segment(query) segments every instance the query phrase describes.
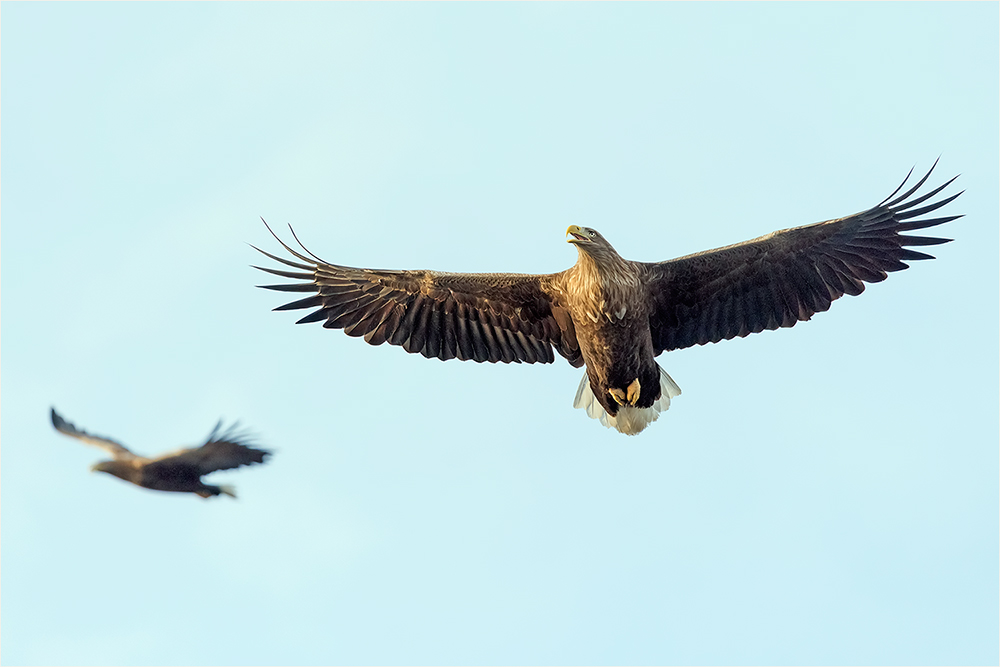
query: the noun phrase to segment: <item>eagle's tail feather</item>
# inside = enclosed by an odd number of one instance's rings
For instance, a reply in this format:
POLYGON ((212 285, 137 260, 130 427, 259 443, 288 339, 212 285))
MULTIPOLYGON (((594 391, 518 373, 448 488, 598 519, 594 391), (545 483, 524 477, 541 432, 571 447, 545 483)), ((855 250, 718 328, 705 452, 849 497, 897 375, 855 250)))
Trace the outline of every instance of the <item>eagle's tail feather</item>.
POLYGON ((236 490, 234 486, 230 485, 222 484, 224 485, 218 485, 220 492, 233 498, 236 498, 236 490))
POLYGON ((659 365, 661 395, 650 408, 639 408, 628 406, 621 407, 616 416, 610 416, 593 394, 588 375, 585 371, 574 400, 574 408, 584 408, 589 417, 597 419, 607 428, 613 428, 628 435, 638 434, 659 417, 659 412, 669 409, 670 399, 681 394, 681 390, 674 380, 659 365))

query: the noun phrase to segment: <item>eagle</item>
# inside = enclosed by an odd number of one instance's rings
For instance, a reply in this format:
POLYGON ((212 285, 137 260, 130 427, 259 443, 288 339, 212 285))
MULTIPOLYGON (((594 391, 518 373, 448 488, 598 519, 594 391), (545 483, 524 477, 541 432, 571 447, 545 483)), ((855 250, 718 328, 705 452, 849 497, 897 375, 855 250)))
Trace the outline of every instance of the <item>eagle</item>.
POLYGON ((203 444, 196 447, 181 449, 154 458, 140 457, 118 442, 105 437, 92 435, 68 422, 52 408, 51 421, 56 430, 63 434, 101 448, 112 456, 112 460, 98 462, 91 467, 92 471, 105 472, 138 486, 159 491, 195 493, 203 499, 223 494, 236 498, 235 489, 229 485, 211 485, 201 482, 201 476, 217 471, 264 462, 271 452, 246 445, 247 436, 238 432, 236 423, 223 432, 221 419, 203 444))
POLYGON ((910 261, 933 259, 932 255, 910 248, 946 243, 951 240, 907 233, 943 224, 963 216, 922 217, 948 204, 963 192, 928 202, 958 178, 917 196, 937 164, 937 160, 924 177, 900 195, 914 169, 882 203, 854 215, 777 231, 748 241, 660 262, 641 262, 624 259, 596 229, 569 225, 566 239, 579 250, 576 265, 554 274, 474 273, 357 268, 325 262, 307 249, 288 226, 301 252, 288 245, 263 223, 292 259, 281 257, 250 246, 287 268, 252 267, 297 282, 257 286, 265 289, 310 294, 273 310, 314 309, 297 323, 319 322, 375 345, 387 343, 430 358, 510 363, 552 363, 556 352, 575 367, 586 366, 573 404, 606 426, 632 436, 646 429, 682 390, 655 360, 661 353, 791 326, 829 308, 843 294, 859 295, 868 283, 882 282, 889 272, 907 269, 910 261))

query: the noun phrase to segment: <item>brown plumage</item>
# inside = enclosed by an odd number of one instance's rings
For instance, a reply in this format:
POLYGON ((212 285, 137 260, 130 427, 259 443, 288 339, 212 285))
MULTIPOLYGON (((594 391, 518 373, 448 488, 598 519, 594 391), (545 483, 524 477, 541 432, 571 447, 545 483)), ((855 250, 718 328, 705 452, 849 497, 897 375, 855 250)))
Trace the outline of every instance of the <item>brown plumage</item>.
POLYGON ((339 328, 376 346, 386 342, 430 358, 499 362, 551 363, 556 351, 574 365, 588 367, 574 403, 605 424, 632 435, 646 428, 681 390, 653 359, 663 352, 790 326, 828 308, 843 294, 860 295, 866 283, 883 281, 889 272, 909 268, 904 262, 934 257, 907 247, 933 245, 951 240, 904 233, 945 223, 962 216, 915 219, 953 201, 961 192, 915 209, 954 181, 911 199, 933 171, 934 166, 916 185, 897 197, 907 180, 877 206, 851 216, 779 231, 749 241, 663 262, 650 263, 625 260, 597 231, 572 225, 567 231, 579 251, 578 263, 566 271, 546 275, 445 273, 433 271, 397 271, 346 267, 324 262, 301 245, 304 255, 274 236, 298 262, 259 251, 295 271, 256 267, 262 271, 303 282, 260 286, 271 290, 310 293, 308 297, 280 306, 274 310, 315 309, 298 323, 322 321, 325 328, 339 328))
POLYGON ((105 437, 91 435, 68 422, 52 408, 51 413, 52 424, 59 432, 105 450, 112 456, 112 460, 98 462, 90 469, 110 474, 142 487, 160 491, 194 493, 204 498, 225 494, 235 498, 235 489, 228 485, 211 485, 203 483, 200 478, 212 472, 264 462, 271 452, 246 445, 247 436, 236 432, 236 425, 225 431, 220 431, 223 422, 219 422, 201 446, 174 451, 152 459, 136 455, 118 442, 105 437))

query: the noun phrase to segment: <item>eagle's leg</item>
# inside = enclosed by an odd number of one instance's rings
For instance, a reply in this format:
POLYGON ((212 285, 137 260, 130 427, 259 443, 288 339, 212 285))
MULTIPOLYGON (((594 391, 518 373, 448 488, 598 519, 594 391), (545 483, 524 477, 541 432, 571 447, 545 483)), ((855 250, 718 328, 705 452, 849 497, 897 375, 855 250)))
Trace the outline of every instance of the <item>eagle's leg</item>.
POLYGON ((638 378, 635 378, 628 386, 625 390, 617 388, 610 388, 608 391, 609 395, 621 406, 635 406, 639 399, 641 386, 638 378))
POLYGON ((639 399, 641 386, 638 378, 635 378, 629 385, 627 388, 627 398, 628 404, 634 406, 639 399))
POLYGON ((615 401, 617 403, 621 406, 626 406, 626 395, 624 391, 620 389, 616 388, 611 388, 607 391, 615 401))

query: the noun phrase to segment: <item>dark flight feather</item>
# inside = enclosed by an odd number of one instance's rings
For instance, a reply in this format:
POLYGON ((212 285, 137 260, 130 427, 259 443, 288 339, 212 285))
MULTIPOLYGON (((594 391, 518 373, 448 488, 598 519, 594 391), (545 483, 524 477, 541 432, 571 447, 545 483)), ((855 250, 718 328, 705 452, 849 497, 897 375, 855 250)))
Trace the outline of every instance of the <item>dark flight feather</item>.
POLYGON ((924 202, 954 180, 913 201, 906 201, 926 181, 934 166, 918 183, 894 200, 892 195, 875 208, 847 217, 775 232, 753 240, 668 261, 644 264, 645 277, 655 304, 650 320, 655 353, 714 342, 763 330, 791 326, 829 308, 832 302, 844 294, 856 295, 864 291, 864 283, 884 281, 888 273, 909 268, 904 262, 934 257, 905 247, 944 244, 952 239, 899 234, 906 231, 936 226, 963 217, 958 215, 926 220, 900 222, 938 209, 958 197, 961 192, 921 208, 908 211, 913 204, 924 202), (714 303, 735 298, 752 303, 741 294, 749 284, 769 284, 771 294, 747 310, 728 312, 725 320, 712 322, 714 303), (773 310, 778 317, 762 326, 754 314, 765 308, 773 310))
POLYGON ((310 257, 296 251, 275 236, 281 245, 298 259, 312 264, 307 266, 260 251, 268 257, 297 268, 310 269, 311 273, 303 274, 262 267, 255 268, 277 275, 311 282, 285 285, 260 285, 266 289, 291 292, 315 292, 313 296, 286 303, 274 310, 318 309, 300 319, 298 323, 322 321, 326 328, 340 328, 375 345, 386 342, 430 358, 449 359, 458 357, 483 362, 522 363, 550 363, 555 359, 551 353, 538 354, 540 349, 555 349, 576 367, 583 364, 573 335, 557 323, 552 312, 552 297, 544 289, 545 276, 514 274, 471 274, 363 269, 324 263, 303 247, 310 257), (515 345, 508 342, 508 334, 523 337, 526 345, 515 345))

